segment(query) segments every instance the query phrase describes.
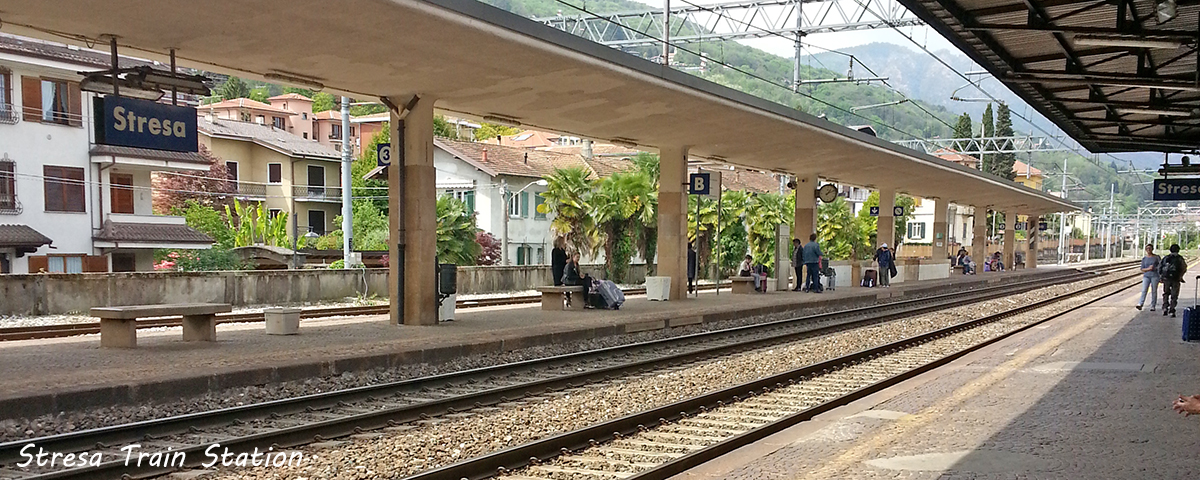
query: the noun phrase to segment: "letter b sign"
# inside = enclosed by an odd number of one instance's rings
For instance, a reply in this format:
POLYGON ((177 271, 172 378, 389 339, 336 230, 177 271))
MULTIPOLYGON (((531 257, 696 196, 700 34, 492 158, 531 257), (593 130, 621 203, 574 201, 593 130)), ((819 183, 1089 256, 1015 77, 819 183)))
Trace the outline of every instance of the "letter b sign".
POLYGON ((708 195, 710 191, 710 174, 706 173, 692 173, 689 178, 689 194, 700 195, 708 195))

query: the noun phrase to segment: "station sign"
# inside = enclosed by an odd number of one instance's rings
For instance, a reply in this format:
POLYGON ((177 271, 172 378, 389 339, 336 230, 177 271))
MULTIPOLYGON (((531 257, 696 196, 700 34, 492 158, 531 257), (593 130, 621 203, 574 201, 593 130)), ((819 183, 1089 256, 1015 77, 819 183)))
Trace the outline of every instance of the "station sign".
POLYGON ((1153 200, 1158 201, 1171 201, 1200 200, 1200 178, 1172 178, 1168 179, 1155 179, 1153 185, 1153 200))
POLYGON ((692 173, 689 177, 689 194, 698 195, 709 195, 711 188, 711 177, 709 173, 692 173))
POLYGON ((182 152, 197 152, 198 148, 197 114, 194 108, 169 105, 146 100, 108 95, 94 98, 96 144, 100 144, 182 152))
POLYGON ((998 226, 998 230, 1000 231, 1004 231, 1006 228, 1006 224, 1004 223, 999 223, 998 226))
POLYGON ((1014 225, 1014 230, 1024 231, 1027 230, 1027 222, 1016 222, 1014 225))
POLYGON ((869 207, 869 212, 870 216, 875 217, 879 217, 880 207, 876 206, 871 206, 873 207, 869 207))
POLYGON ((390 143, 379 143, 376 150, 377 156, 377 167, 388 167, 391 163, 391 147, 390 143))
POLYGON ((1041 231, 1047 231, 1048 229, 1048 223, 1043 221, 1038 223, 1038 230, 1041 231))
POLYGON ((893 208, 893 216, 900 217, 901 217, 905 215, 905 207, 901 206, 897 206, 893 208))

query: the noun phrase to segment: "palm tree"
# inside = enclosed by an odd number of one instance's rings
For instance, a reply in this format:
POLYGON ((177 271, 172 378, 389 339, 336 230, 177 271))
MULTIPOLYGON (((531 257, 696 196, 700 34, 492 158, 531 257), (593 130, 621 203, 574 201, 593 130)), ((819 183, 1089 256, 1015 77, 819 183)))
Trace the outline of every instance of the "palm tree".
POLYGON ((768 193, 755 195, 746 206, 746 218, 748 229, 748 238, 752 254, 756 263, 769 266, 773 265, 775 261, 775 239, 778 225, 791 223, 793 216, 787 210, 787 202, 783 195, 768 193))
POLYGON ((595 182, 595 191, 591 199, 595 222, 604 236, 605 269, 610 279, 618 282, 623 281, 635 248, 635 238, 640 235, 643 225, 654 221, 652 206, 656 197, 650 177, 644 172, 634 170, 630 172, 619 172, 595 182))
POLYGON ((439 197, 436 204, 437 226, 436 232, 437 238, 437 259, 439 263, 452 263, 458 265, 474 265, 476 259, 480 252, 481 247, 476 241, 476 235, 479 230, 476 225, 475 215, 467 213, 465 204, 449 195, 444 195, 439 197))
POLYGON ((592 186, 588 178, 589 172, 583 168, 574 167, 566 169, 557 169, 545 178, 548 187, 542 194, 548 209, 555 215, 550 228, 558 235, 564 237, 569 247, 583 254, 593 254, 598 241, 598 234, 591 206, 592 186))
POLYGON ((825 256, 832 260, 843 260, 851 257, 860 245, 865 245, 867 241, 861 241, 861 232, 848 203, 839 196, 834 202, 824 203, 818 207, 818 226, 817 231, 819 243, 825 256))

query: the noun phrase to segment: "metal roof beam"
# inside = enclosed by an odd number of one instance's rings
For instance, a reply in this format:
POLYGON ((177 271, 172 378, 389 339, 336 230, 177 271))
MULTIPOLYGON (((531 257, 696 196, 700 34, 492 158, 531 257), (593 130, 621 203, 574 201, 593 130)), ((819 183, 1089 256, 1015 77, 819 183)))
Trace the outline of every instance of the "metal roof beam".
POLYGON ((1021 31, 1055 33, 1103 35, 1138 35, 1149 38, 1178 40, 1196 42, 1198 32, 1178 30, 1151 30, 1072 26, 1059 26, 1050 24, 1044 25, 1025 25, 981 23, 967 26, 967 30, 978 31, 1021 31))

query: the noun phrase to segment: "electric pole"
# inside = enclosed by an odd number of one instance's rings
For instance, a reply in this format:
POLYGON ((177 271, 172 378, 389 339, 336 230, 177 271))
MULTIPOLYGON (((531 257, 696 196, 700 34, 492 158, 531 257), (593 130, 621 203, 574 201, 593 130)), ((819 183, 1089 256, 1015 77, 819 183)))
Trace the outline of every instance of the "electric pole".
POLYGON ((349 98, 344 96, 341 99, 342 135, 341 149, 342 157, 341 167, 342 201, 343 260, 343 268, 351 268, 352 214, 352 192, 351 183, 352 155, 349 138, 350 128, 350 115, 349 98))

